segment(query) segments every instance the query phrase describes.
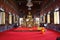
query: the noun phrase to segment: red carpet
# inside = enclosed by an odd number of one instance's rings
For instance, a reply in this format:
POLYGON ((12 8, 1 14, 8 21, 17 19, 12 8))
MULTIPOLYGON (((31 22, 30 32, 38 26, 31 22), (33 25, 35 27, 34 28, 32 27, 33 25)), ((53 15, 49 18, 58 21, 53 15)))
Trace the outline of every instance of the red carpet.
MULTIPOLYGON (((56 40, 57 37, 60 37, 60 33, 50 30, 45 30, 47 31, 43 34, 40 33, 42 32, 20 32, 8 31, 0 33, 0 40, 56 40)), ((18 29, 19 29, 19 28, 18 27, 18 29)), ((15 30, 16 30, 16 29, 15 28, 15 30)))

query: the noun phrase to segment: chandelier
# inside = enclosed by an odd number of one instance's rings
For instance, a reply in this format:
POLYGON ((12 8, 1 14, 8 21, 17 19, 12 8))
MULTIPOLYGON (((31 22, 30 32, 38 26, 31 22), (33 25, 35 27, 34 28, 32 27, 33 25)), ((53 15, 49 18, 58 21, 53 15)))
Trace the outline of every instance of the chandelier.
POLYGON ((33 6, 33 2, 32 4, 31 0, 26 0, 28 1, 26 6, 30 7, 29 8, 33 6))

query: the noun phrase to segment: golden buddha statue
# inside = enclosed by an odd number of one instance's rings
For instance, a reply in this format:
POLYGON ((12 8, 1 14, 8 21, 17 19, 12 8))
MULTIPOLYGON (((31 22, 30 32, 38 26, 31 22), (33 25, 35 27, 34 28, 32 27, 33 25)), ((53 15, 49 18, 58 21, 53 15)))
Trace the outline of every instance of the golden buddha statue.
POLYGON ((29 12, 27 16, 27 18, 32 18, 32 16, 30 12, 29 12))
POLYGON ((33 25, 33 18, 30 12, 29 11, 26 19, 24 15, 23 20, 23 26, 26 27, 32 27, 33 25))
POLYGON ((27 16, 26 22, 27 20, 27 25, 28 27, 32 27, 33 25, 33 19, 31 13, 29 12, 27 16))

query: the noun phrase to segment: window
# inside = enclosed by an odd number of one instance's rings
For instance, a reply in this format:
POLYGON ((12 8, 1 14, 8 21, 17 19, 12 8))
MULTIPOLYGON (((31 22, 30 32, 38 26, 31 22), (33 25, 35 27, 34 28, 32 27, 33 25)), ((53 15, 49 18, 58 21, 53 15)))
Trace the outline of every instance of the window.
POLYGON ((12 24, 12 15, 9 11, 9 24, 12 24))
POLYGON ((47 17, 47 23, 50 23, 50 12, 48 12, 47 17))
POLYGON ((40 23, 43 23, 44 22, 44 18, 42 14, 40 17, 40 23))
POLYGON ((36 17, 38 18, 35 18, 35 23, 39 25, 40 23, 40 18, 36 17))
POLYGON ((5 24, 5 12, 2 12, 2 24, 5 24))
POLYGON ((19 18, 20 25, 24 24, 23 23, 23 18, 19 18))
POLYGON ((15 14, 13 14, 13 19, 15 24, 15 14))
POLYGON ((17 23, 19 18, 17 15, 17 23))
POLYGON ((55 11, 54 14, 54 24, 59 24, 59 11, 55 11))
POLYGON ((47 18, 47 23, 50 23, 50 15, 48 13, 47 18))
POLYGON ((5 24, 5 12, 0 12, 0 24, 5 24))
POLYGON ((19 21, 19 16, 17 16, 17 26, 19 21))
POLYGON ((44 14, 43 18, 44 20, 44 24, 45 22, 46 17, 45 19, 46 14, 44 14))
POLYGON ((54 24, 59 24, 59 8, 56 8, 54 12, 54 24))
POLYGON ((3 24, 1 23, 2 19, 2 13, 0 11, 0 24, 3 24))

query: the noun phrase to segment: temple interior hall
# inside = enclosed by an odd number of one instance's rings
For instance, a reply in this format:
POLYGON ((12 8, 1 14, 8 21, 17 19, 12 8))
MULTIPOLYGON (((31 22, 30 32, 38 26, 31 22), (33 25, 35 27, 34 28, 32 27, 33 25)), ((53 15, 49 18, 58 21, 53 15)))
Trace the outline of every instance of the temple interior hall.
POLYGON ((60 0, 0 0, 0 40, 60 40, 60 0))

